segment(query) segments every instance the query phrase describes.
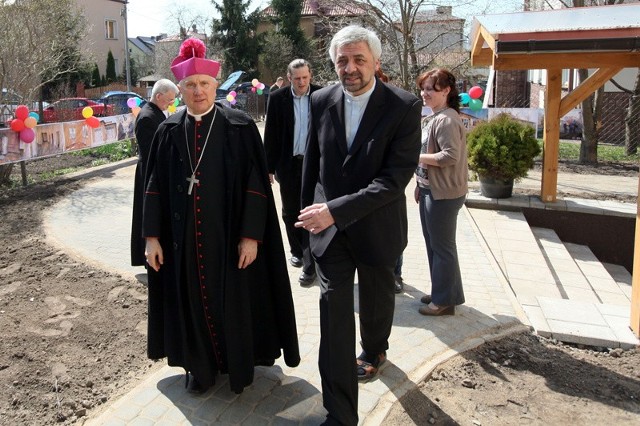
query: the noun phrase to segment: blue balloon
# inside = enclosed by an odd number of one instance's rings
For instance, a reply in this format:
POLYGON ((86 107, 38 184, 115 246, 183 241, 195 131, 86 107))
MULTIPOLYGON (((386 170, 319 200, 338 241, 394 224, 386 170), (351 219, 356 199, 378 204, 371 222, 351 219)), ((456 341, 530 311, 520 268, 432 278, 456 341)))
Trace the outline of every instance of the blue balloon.
POLYGON ((462 93, 459 95, 460 103, 463 105, 469 104, 469 103, 471 99, 468 93, 462 93))
POLYGON ((35 117, 36 122, 39 122, 40 121, 39 116, 39 114, 35 112, 29 112, 29 116, 33 117, 34 119, 35 117))

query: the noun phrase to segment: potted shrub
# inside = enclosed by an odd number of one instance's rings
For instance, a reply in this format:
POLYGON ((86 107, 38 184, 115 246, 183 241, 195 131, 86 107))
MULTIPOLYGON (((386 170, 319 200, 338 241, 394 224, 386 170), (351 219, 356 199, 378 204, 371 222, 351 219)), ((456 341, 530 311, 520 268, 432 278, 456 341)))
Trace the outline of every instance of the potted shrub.
POLYGON ((511 196, 514 181, 526 176, 528 170, 533 167, 533 160, 541 151, 532 126, 527 125, 507 114, 500 114, 488 122, 482 123, 475 127, 467 136, 467 144, 469 169, 476 172, 479 178, 482 196, 493 198, 507 198, 511 196))

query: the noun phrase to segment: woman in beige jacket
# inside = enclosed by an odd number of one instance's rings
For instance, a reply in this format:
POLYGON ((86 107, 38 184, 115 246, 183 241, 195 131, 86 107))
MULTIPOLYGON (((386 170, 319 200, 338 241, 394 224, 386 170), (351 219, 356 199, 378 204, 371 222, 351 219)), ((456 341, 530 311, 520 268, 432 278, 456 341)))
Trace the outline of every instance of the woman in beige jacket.
POLYGON ((433 316, 454 314, 456 305, 465 303, 457 252, 456 237, 457 215, 464 203, 467 192, 468 172, 465 129, 459 116, 459 96, 454 75, 443 69, 434 69, 419 76, 417 81, 425 107, 430 107, 434 114, 424 119, 422 134, 422 148, 416 175, 417 188, 414 194, 419 205, 421 221, 426 244, 432 285, 431 294, 423 296, 420 300, 426 305, 419 308, 420 314, 433 316))

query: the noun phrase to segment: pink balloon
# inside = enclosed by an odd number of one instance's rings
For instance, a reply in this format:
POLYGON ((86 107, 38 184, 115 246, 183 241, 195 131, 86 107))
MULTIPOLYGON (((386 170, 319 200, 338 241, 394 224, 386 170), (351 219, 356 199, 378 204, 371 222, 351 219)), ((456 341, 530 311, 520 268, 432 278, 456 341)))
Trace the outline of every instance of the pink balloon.
POLYGON ((21 120, 25 120, 29 115, 29 111, 27 106, 23 105, 19 105, 15 111, 15 117, 21 120))
POLYGON ((35 138, 35 133, 33 129, 29 128, 24 128, 20 133, 20 140, 21 140, 26 143, 32 143, 35 138))
POLYGON ((468 93, 471 98, 474 99, 478 99, 482 96, 483 92, 482 88, 478 86, 473 86, 469 91, 468 93))

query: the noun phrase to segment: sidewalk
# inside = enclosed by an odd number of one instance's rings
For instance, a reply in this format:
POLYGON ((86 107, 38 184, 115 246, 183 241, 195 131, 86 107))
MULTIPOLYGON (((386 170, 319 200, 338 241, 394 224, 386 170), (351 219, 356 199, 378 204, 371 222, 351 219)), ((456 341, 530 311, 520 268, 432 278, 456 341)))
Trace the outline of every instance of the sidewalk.
MULTIPOLYGON (((458 246, 467 303, 456 310, 456 315, 451 317, 425 317, 418 314, 419 299, 429 287, 427 261, 417 208, 410 187, 407 191, 409 220, 409 243, 404 255, 403 275, 405 282, 405 292, 396 298, 396 310, 387 361, 376 380, 359 385, 359 408, 360 424, 380 424, 393 404, 407 392, 417 386, 435 366, 456 354, 508 333, 528 329, 530 324, 519 297, 512 288, 509 276, 505 274, 478 225, 483 223, 466 207, 461 210, 458 223, 458 246)), ((289 424, 314 425, 322 422, 326 413, 322 405, 321 387, 317 364, 317 352, 320 336, 318 303, 319 287, 303 288, 296 283, 301 270, 289 267, 295 306, 302 360, 298 368, 287 368, 281 359, 271 368, 257 367, 254 383, 238 396, 231 392, 225 376, 221 376, 214 389, 201 396, 193 396, 185 392, 181 369, 165 367, 154 373, 123 397, 104 405, 101 412, 91 413, 88 425, 265 424, 289 424)), ((48 211, 45 222, 46 233, 50 240, 97 266, 134 278, 144 273, 144 268, 129 267, 129 240, 134 166, 126 166, 111 172, 70 195, 48 211)), ((637 179, 629 179, 622 187, 637 188, 637 179)), ((273 186, 277 198, 278 188, 273 186)))

